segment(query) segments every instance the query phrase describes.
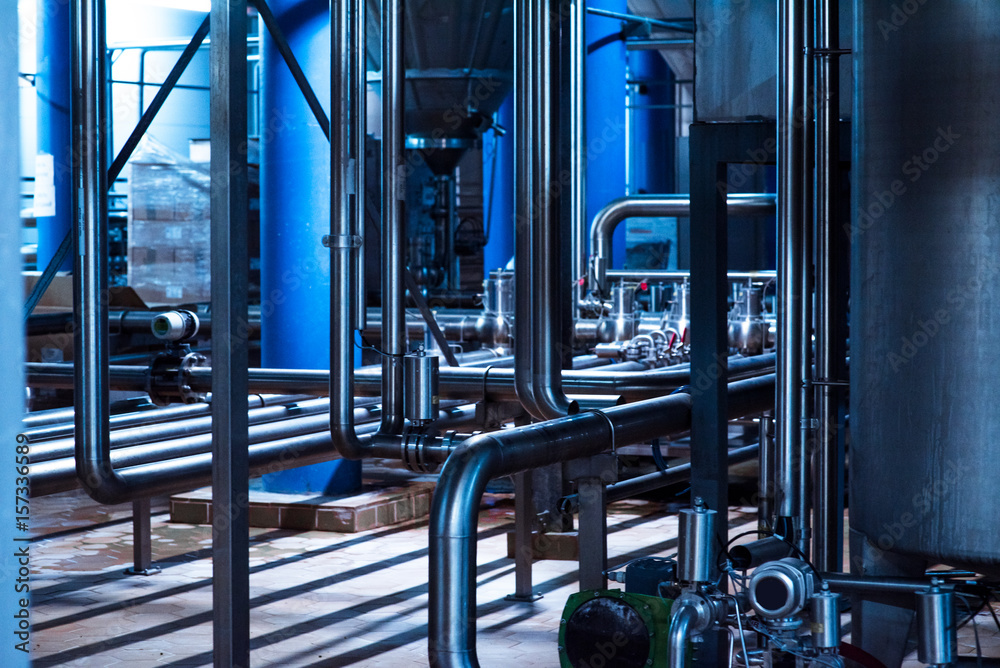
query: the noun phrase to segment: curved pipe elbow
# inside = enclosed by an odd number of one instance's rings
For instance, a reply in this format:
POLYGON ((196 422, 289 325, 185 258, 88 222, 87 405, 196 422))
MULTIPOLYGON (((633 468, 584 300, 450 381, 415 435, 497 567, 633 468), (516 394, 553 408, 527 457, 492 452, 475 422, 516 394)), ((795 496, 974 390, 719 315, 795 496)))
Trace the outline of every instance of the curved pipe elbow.
POLYGON ((544 421, 577 414, 580 409, 578 402, 568 398, 561 388, 561 382, 550 383, 538 381, 533 389, 534 409, 528 411, 535 417, 544 421))
POLYGON ((76 458, 76 466, 77 476, 84 491, 94 500, 101 504, 112 505, 128 502, 141 498, 145 496, 126 482, 114 469, 108 461, 99 461, 78 452, 76 458))
POLYGON ((346 424, 332 423, 330 429, 331 440, 337 453, 344 459, 351 460, 360 460, 372 456, 370 439, 359 437, 354 428, 353 424, 346 424))
POLYGON ((672 616, 668 637, 669 651, 669 668, 685 668, 687 643, 689 638, 691 625, 695 621, 697 613, 691 606, 682 603, 672 616))

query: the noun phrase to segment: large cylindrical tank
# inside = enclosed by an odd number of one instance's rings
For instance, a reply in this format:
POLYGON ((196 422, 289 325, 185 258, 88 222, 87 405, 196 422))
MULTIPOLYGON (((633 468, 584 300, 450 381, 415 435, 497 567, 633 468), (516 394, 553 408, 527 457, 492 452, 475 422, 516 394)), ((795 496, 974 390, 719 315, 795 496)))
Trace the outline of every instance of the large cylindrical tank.
MULTIPOLYGON (((323 235, 330 233, 329 144, 265 27, 261 26, 261 294, 261 354, 263 367, 321 369, 329 368, 330 296, 330 253, 322 244, 323 235)), ((330 109, 330 36, 329 3, 324 0, 272 0, 268 3, 323 107, 330 109)), ((338 460, 268 474, 262 479, 266 491, 289 493, 317 492, 331 494, 352 490, 361 484, 361 462, 338 460)))
POLYGON ((850 523, 878 549, 993 572, 1000 572, 1000 409, 1000 357, 996 334, 1000 329, 1000 132, 996 117, 1000 92, 1000 4, 994 0, 928 3, 864 0, 856 3, 857 88, 854 131, 852 226, 845 230, 853 240, 851 362, 851 478, 850 523))

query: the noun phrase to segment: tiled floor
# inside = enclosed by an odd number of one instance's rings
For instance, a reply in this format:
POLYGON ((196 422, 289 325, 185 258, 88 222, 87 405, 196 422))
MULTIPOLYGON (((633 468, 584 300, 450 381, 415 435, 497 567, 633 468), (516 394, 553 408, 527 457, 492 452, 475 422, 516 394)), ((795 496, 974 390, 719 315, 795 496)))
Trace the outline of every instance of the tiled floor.
MULTIPOLYGON (((212 629, 211 536, 209 527, 167 524, 166 503, 154 504, 153 531, 154 558, 163 571, 151 577, 122 575, 131 558, 130 506, 100 508, 78 493, 33 500, 36 532, 45 536, 32 545, 33 583, 33 661, 35 666, 211 666, 212 629)), ((253 528, 251 548, 251 617, 254 666, 384 666, 393 667, 426 666, 427 600, 427 528, 422 520, 401 526, 348 535, 253 528)), ((506 558, 506 533, 512 522, 512 502, 501 495, 480 515, 478 652, 484 666, 518 664, 518 668, 559 666, 556 651, 559 617, 567 597, 577 589, 575 563, 548 561, 535 563, 535 584, 546 596, 534 604, 511 604, 502 599, 513 590, 513 562, 506 558)), ((637 556, 673 554, 676 544, 676 520, 663 504, 637 501, 613 505, 610 515, 609 553, 615 565, 637 556)), ((987 614, 978 621, 985 655, 1000 655, 1000 637, 987 614)), ((730 520, 734 532, 755 526, 753 515, 733 511, 730 520)))

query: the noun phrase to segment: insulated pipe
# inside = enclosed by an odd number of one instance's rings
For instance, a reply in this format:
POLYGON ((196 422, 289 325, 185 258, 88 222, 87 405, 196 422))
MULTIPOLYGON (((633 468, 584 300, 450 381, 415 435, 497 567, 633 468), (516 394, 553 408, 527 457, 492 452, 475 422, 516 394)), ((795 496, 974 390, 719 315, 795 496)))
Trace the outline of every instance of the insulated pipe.
MULTIPOLYGON (((480 434, 464 442, 446 462, 434 493, 430 523, 429 604, 429 657, 432 666, 452 668, 478 667, 475 645, 476 633, 476 548, 478 513, 482 495, 491 478, 513 474, 556 463, 598 454, 611 446, 640 442, 686 430, 690 427, 692 397, 688 393, 674 395, 607 409, 602 412, 589 412, 503 431, 480 434)), ((729 384, 729 417, 734 418, 767 410, 773 403, 774 375, 729 384)))
MULTIPOLYGON (((689 384, 696 388, 707 381, 707 376, 700 372, 692 379, 688 364, 674 367, 638 372, 607 373, 592 369, 562 371, 563 385, 575 394, 619 395, 630 400, 652 398, 689 384)), ((515 370, 507 368, 443 367, 438 371, 442 399, 489 400, 515 400, 515 370)), ((321 370, 252 369, 249 374, 251 390, 262 393, 282 393, 293 392, 323 396, 328 392, 333 375, 321 370)), ((65 364, 44 364, 30 363, 26 365, 28 386, 58 389, 71 388, 72 366, 65 364)), ((739 357, 729 360, 729 379, 747 378, 772 372, 775 364, 775 354, 768 354, 746 358, 739 357)), ((134 366, 111 366, 110 370, 111 386, 118 390, 142 391, 146 383, 147 368, 134 366)), ((381 370, 368 367, 351 373, 355 390, 361 396, 378 396, 381 388, 381 370)), ((206 391, 210 386, 211 368, 197 367, 189 371, 189 381, 193 391, 206 391)), ((339 404, 331 398, 332 409, 337 412, 339 404)))
MULTIPOLYGON (((561 49, 557 38, 553 44, 549 0, 524 0, 515 3, 515 56, 516 162, 515 166, 516 202, 516 247, 515 384, 518 399, 529 413, 537 419, 550 419, 577 412, 578 406, 565 395, 561 386, 560 300, 561 284, 559 223, 554 204, 553 185, 556 181, 552 163, 557 148, 553 136, 553 69, 553 53, 561 49)), ((571 170, 580 166, 580 161, 571 161, 571 170)))
MULTIPOLYGON (((642 195, 618 198, 610 202, 596 214, 591 225, 591 252, 589 272, 589 286, 604 298, 610 297, 610 287, 607 283, 607 273, 611 262, 613 233, 619 224, 629 218, 672 217, 690 217, 690 195, 642 195)), ((730 216, 760 216, 773 215, 776 210, 774 194, 730 194, 727 198, 727 211, 730 216)))

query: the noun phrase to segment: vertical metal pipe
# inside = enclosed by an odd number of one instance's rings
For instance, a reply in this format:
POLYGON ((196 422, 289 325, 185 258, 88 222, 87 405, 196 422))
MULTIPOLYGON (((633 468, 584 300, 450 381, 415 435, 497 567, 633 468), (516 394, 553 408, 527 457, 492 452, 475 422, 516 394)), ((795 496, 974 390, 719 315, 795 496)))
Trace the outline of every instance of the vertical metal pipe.
POLYGON ((539 419, 551 419, 576 411, 578 407, 563 394, 561 383, 560 301, 559 227, 552 200, 553 179, 552 164, 556 148, 553 141, 553 53, 559 48, 558 39, 553 40, 549 0, 527 0, 515 4, 515 87, 517 159, 515 174, 517 195, 516 208, 516 273, 517 313, 515 317, 515 372, 518 397, 530 414, 539 419))
POLYGON ((772 416, 762 415, 759 421, 759 437, 760 441, 758 483, 758 520, 760 528, 770 527, 773 519, 774 509, 774 480, 775 466, 774 421, 772 416))
POLYGON ((355 303, 353 327, 359 331, 366 327, 367 301, 364 261, 367 212, 366 164, 367 62, 366 10, 364 2, 353 1, 342 3, 350 6, 350 35, 351 79, 348 86, 352 97, 350 116, 353 120, 346 129, 350 137, 353 171, 350 176, 353 193, 350 216, 354 223, 354 235, 359 243, 352 253, 352 275, 355 303))
POLYGON ((360 73, 360 66, 353 62, 353 54, 364 53, 364 0, 346 0, 331 4, 331 108, 330 159, 331 232, 328 242, 331 254, 330 411, 331 437, 338 452, 346 459, 361 459, 368 454, 368 445, 362 443, 355 431, 353 408, 354 360, 354 329, 351 323, 357 323, 356 303, 361 297, 356 291, 358 286, 353 277, 355 266, 352 238, 364 215, 364 191, 356 192, 353 202, 350 193, 352 176, 356 185, 362 183, 363 172, 358 168, 363 162, 364 117, 358 115, 363 105, 352 99, 352 94, 361 90, 361 82, 355 90, 350 84, 352 77, 360 73), (352 171, 351 152, 360 148, 360 152, 355 158, 352 171))
POLYGON ((249 666, 250 651, 249 592, 248 449, 248 265, 247 208, 248 196, 247 129, 247 0, 213 0, 211 12, 212 37, 210 51, 211 163, 211 305, 214 316, 212 338, 212 413, 213 559, 214 665, 218 667, 249 666))
MULTIPOLYGON (((839 283, 838 268, 834 252, 834 227, 838 211, 837 193, 839 182, 839 61, 832 51, 839 48, 839 3, 828 0, 816 0, 816 123, 815 127, 816 175, 816 376, 819 381, 839 381, 839 348, 836 341, 839 327, 836 317, 836 290, 839 283)), ((843 454, 838 447, 838 387, 825 384, 815 385, 816 413, 818 425, 814 458, 814 564, 823 571, 838 572, 842 569, 843 511, 843 454)))
POLYGON ((803 292, 803 251, 804 167, 801 122, 804 104, 803 39, 802 23, 804 0, 781 0, 779 7, 778 191, 779 227, 778 290, 779 297, 778 324, 779 329, 776 446, 776 512, 779 518, 788 518, 801 530, 801 517, 797 517, 801 505, 799 479, 803 466, 802 453, 803 446, 801 406, 804 322, 801 306, 803 292))
POLYGON ((381 427, 382 433, 398 433, 403 427, 403 379, 401 359, 405 352, 407 335, 404 306, 405 231, 404 227, 405 179, 403 153, 404 74, 402 52, 402 0, 383 0, 382 7, 382 213, 382 344, 385 355, 382 360, 383 370, 383 413, 381 427))
POLYGON ((587 230, 586 207, 586 114, 585 87, 587 46, 586 37, 586 0, 574 0, 570 7, 570 79, 572 83, 570 90, 570 134, 572 146, 571 157, 570 204, 572 208, 571 261, 571 278, 573 282, 574 303, 572 313, 577 314, 579 301, 582 296, 580 282, 587 270, 587 249, 586 238, 587 230))

